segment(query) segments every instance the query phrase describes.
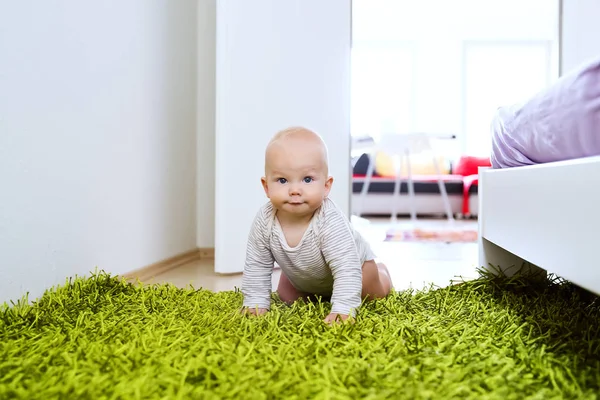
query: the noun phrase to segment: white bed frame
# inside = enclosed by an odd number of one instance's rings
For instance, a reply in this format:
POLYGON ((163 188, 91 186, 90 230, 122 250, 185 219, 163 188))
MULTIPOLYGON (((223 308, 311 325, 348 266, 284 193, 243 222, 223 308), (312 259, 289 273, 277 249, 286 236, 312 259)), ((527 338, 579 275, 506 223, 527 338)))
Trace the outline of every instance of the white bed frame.
POLYGON ((492 272, 500 272, 512 276, 522 268, 535 272, 552 273, 592 292, 600 295, 600 156, 514 168, 499 169, 479 168, 479 265, 492 272))

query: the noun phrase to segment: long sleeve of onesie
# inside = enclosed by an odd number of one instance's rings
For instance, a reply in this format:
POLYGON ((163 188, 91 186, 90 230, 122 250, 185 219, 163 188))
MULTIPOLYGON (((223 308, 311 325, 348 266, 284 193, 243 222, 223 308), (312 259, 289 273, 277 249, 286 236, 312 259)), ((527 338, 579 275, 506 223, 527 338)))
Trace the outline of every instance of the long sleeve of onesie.
POLYGON ((267 229, 266 209, 263 206, 257 214, 255 218, 248 238, 245 263, 242 281, 243 306, 251 308, 262 308, 269 309, 271 301, 272 280, 272 274, 274 266, 274 258, 269 248, 265 233, 267 229))
POLYGON ((331 312, 354 316, 361 303, 362 283, 362 264, 354 237, 350 225, 345 216, 337 207, 333 206, 325 213, 320 229, 322 253, 331 270, 334 282, 331 300, 332 306, 331 312))

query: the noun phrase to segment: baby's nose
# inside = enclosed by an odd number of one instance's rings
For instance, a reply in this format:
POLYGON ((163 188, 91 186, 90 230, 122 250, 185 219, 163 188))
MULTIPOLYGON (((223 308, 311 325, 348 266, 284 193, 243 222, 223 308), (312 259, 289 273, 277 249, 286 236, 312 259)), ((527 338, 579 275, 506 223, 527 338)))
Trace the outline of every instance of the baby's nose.
POLYGON ((290 184, 289 194, 292 195, 300 195, 301 193, 300 185, 296 184, 292 184, 291 186, 290 184))

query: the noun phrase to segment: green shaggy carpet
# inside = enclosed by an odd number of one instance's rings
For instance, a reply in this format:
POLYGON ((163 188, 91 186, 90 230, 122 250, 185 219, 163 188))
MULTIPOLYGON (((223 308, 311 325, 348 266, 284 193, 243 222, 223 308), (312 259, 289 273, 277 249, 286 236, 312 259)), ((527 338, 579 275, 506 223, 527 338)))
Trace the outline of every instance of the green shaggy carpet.
POLYGON ((278 302, 267 317, 245 317, 238 313, 242 298, 238 291, 220 293, 162 285, 140 287, 101 272, 84 279, 76 278, 46 292, 38 301, 0 307, 0 399, 143 399, 223 398, 250 399, 284 398, 291 399, 378 398, 403 399, 464 398, 485 399, 596 399, 600 390, 600 370, 599 303, 596 298, 571 285, 550 280, 538 286, 521 281, 487 277, 442 289, 397 293, 384 300, 367 304, 354 325, 326 326, 321 322, 331 306, 327 303, 296 304, 290 308, 278 302))

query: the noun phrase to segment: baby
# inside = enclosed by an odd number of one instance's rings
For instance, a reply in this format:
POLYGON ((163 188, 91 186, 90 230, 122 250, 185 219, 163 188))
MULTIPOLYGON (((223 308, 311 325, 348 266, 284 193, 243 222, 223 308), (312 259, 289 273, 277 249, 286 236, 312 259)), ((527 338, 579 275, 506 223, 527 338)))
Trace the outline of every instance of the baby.
POLYGON ((376 263, 374 255, 367 241, 353 228, 345 215, 328 197, 334 179, 328 175, 328 153, 325 143, 319 135, 305 128, 293 127, 277 133, 268 144, 265 155, 265 176, 260 179, 269 201, 261 207, 255 218, 249 235, 242 283, 243 305, 248 312, 263 314, 270 308, 271 280, 275 261, 281 267, 281 274, 277 291, 281 300, 289 304, 300 298, 306 299, 310 296, 319 295, 331 300, 332 309, 325 322, 330 323, 338 319, 344 320, 355 315, 363 299, 381 298, 388 295, 392 287, 390 276, 385 265, 376 263))

